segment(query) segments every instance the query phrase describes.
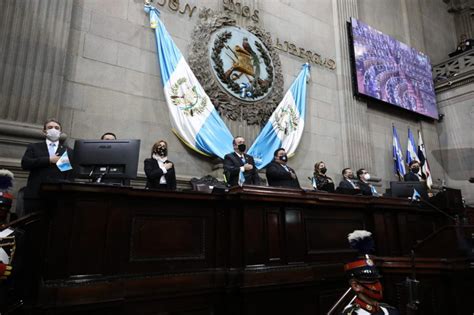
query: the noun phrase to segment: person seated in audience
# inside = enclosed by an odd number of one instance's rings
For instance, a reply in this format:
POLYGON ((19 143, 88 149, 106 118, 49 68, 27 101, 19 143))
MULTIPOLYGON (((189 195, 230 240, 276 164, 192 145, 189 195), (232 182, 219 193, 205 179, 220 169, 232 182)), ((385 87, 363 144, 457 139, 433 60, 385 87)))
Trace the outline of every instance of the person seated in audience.
POLYGON ((151 158, 146 159, 144 162, 144 169, 147 179, 146 188, 153 189, 176 190, 176 178, 174 164, 168 158, 168 147, 167 142, 163 140, 160 140, 154 144, 151 151, 151 158))
POLYGON ((300 188, 300 185, 298 179, 294 170, 287 165, 288 158, 286 152, 284 148, 280 148, 274 151, 274 159, 266 168, 266 175, 269 186, 280 187, 296 188, 300 188))
POLYGON ((240 173, 244 174, 240 184, 259 185, 260 183, 260 179, 254 160, 252 156, 245 153, 246 149, 245 138, 238 136, 233 139, 232 145, 233 143, 234 152, 225 155, 223 163, 224 173, 228 186, 235 186, 239 183, 240 173))
POLYGON ((460 51, 461 53, 466 51, 472 49, 473 43, 472 44, 472 39, 468 39, 467 35, 466 34, 462 34, 460 38, 460 41, 457 48, 457 51, 460 51))
POLYGON ((328 176, 326 175, 327 169, 324 162, 320 161, 321 162, 317 162, 314 166, 313 181, 313 186, 316 190, 320 190, 330 192, 334 192, 335 190, 334 183, 332 179, 328 176))
POLYGON ((100 139, 103 140, 116 140, 117 138, 115 134, 111 132, 107 132, 103 134, 100 139))
POLYGON ((378 196, 378 192, 376 191, 375 187, 368 182, 370 179, 370 174, 364 169, 362 168, 357 171, 358 183, 359 188, 361 191, 362 195, 371 196, 378 196))
POLYGON ((473 40, 468 38, 466 34, 462 34, 460 38, 460 41, 455 51, 449 54, 449 57, 453 57, 471 49, 472 49, 473 45, 473 40))
POLYGON ((412 160, 409 164, 409 172, 407 172, 404 176, 404 180, 407 181, 420 181, 420 177, 418 174, 420 170, 420 166, 419 161, 415 160, 412 160))
POLYGON ((28 145, 21 162, 22 169, 29 172, 28 180, 24 192, 24 202, 25 214, 41 210, 43 206, 39 193, 41 184, 46 182, 50 183, 73 178, 73 172, 70 170, 62 172, 56 164, 66 150, 72 165, 72 153, 74 152, 60 141, 61 131, 61 123, 57 120, 52 118, 45 121, 43 125, 43 133, 46 139, 38 143, 33 143, 28 145))
POLYGON ((353 180, 355 179, 351 168, 344 168, 342 171, 343 180, 340 182, 338 188, 349 190, 359 189, 359 188, 353 180))

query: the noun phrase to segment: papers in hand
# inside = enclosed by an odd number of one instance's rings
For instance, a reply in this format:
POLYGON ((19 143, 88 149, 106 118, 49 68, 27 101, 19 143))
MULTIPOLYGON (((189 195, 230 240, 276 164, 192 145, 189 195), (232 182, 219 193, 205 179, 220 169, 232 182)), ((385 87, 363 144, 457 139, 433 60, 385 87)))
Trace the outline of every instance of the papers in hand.
POLYGON ((57 160, 56 165, 61 172, 64 172, 72 169, 68 155, 66 150, 62 155, 58 161, 57 160))

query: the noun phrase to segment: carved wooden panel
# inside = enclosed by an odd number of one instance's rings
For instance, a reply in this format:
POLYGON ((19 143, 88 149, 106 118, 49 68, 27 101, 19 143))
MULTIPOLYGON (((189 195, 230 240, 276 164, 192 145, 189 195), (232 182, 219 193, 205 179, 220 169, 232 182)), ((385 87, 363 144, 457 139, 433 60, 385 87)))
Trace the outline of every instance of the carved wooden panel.
POLYGON ((131 233, 130 261, 188 260, 201 260, 205 259, 205 222, 204 218, 198 217, 186 217, 156 216, 152 217, 146 216, 138 216, 133 219, 131 233))
POLYGON ((282 256, 281 247, 281 240, 282 242, 281 233, 281 219, 279 211, 274 211, 268 210, 266 214, 267 233, 268 255, 269 261, 272 262, 280 261, 282 256))
POLYGON ((313 217, 305 218, 305 227, 307 243, 307 250, 308 254, 316 254, 331 251, 348 251, 348 246, 347 235, 356 229, 359 230, 364 228, 364 222, 355 218, 351 219, 344 219, 332 217, 323 217, 319 218, 313 217))
POLYGON ((304 261, 305 253, 305 238, 303 222, 302 213, 302 209, 293 209, 289 208, 285 210, 285 222, 286 242, 285 246, 287 254, 287 259, 288 263, 298 263, 304 261))
POLYGON ((245 233, 244 240, 245 261, 246 265, 250 265, 263 264, 265 261, 264 254, 265 250, 264 215, 264 210, 256 207, 244 213, 244 229, 245 233))
POLYGON ((101 210, 93 200, 88 202, 78 202, 77 206, 74 211, 73 222, 70 227, 71 231, 71 238, 69 244, 69 253, 68 257, 69 263, 69 273, 72 275, 81 274, 79 275, 90 274, 102 274, 104 270, 103 266, 105 243, 107 238, 106 231, 108 220, 108 210, 103 208, 101 210))

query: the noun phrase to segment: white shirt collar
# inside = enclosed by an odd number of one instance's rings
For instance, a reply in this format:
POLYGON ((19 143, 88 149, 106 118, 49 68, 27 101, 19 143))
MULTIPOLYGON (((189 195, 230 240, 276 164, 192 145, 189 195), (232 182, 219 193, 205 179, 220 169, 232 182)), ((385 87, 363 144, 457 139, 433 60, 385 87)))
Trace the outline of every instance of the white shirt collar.
POLYGON ((46 143, 48 147, 53 143, 57 146, 55 147, 59 147, 59 140, 54 142, 48 139, 46 139, 46 143))
POLYGON ((159 162, 164 163, 167 159, 167 157, 162 157, 156 154, 153 154, 152 157, 159 162))

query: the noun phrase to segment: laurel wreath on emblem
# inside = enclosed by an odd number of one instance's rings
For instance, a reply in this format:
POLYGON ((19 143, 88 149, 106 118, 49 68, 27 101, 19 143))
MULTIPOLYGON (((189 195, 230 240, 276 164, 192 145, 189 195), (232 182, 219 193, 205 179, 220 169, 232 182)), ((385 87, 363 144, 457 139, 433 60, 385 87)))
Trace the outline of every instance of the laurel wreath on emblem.
MULTIPOLYGON (((258 25, 250 25, 245 28, 260 40, 266 48, 273 67, 272 71, 268 72, 273 80, 271 88, 266 96, 259 100, 254 102, 251 107, 240 99, 235 97, 231 97, 230 93, 231 89, 227 87, 228 91, 224 91, 223 84, 218 77, 217 72, 211 63, 218 64, 220 63, 212 60, 212 56, 215 40, 212 43, 210 55, 209 52, 209 46, 212 34, 222 28, 229 26, 236 26, 237 22, 235 18, 230 16, 230 12, 217 12, 207 8, 203 8, 199 14, 199 20, 193 32, 188 63, 210 99, 213 105, 222 117, 234 121, 244 122, 249 125, 258 125, 263 126, 268 120, 283 97, 283 88, 284 84, 283 79, 281 62, 279 56, 279 51, 275 49, 272 41, 271 34, 267 32, 258 25)), ((222 68, 224 64, 220 64, 222 68)))
POLYGON ((171 102, 181 110, 187 115, 192 116, 201 114, 204 110, 207 104, 207 98, 203 98, 197 91, 196 86, 189 86, 186 78, 183 77, 178 79, 175 83, 171 85, 171 102), (179 94, 180 88, 185 83, 185 89, 183 93, 179 94))
MULTIPOLYGON (((215 64, 214 68, 220 80, 230 89, 235 93, 239 93, 241 89, 240 85, 232 80, 229 76, 226 76, 223 67, 223 62, 220 56, 223 48, 227 45, 228 40, 232 37, 232 32, 226 31, 217 36, 217 38, 214 43, 213 51, 211 57, 215 64)), ((269 89, 272 85, 273 81, 273 67, 269 56, 266 51, 259 42, 255 42, 255 45, 260 53, 265 64, 266 70, 268 74, 268 78, 266 84, 260 84, 258 80, 254 80, 252 84, 253 90, 252 98, 257 98, 264 95, 269 89)))
POLYGON ((275 113, 275 119, 274 126, 277 130, 282 131, 283 131, 285 135, 287 135, 292 132, 295 131, 299 123, 299 119, 296 111, 294 107, 283 107, 275 113))

